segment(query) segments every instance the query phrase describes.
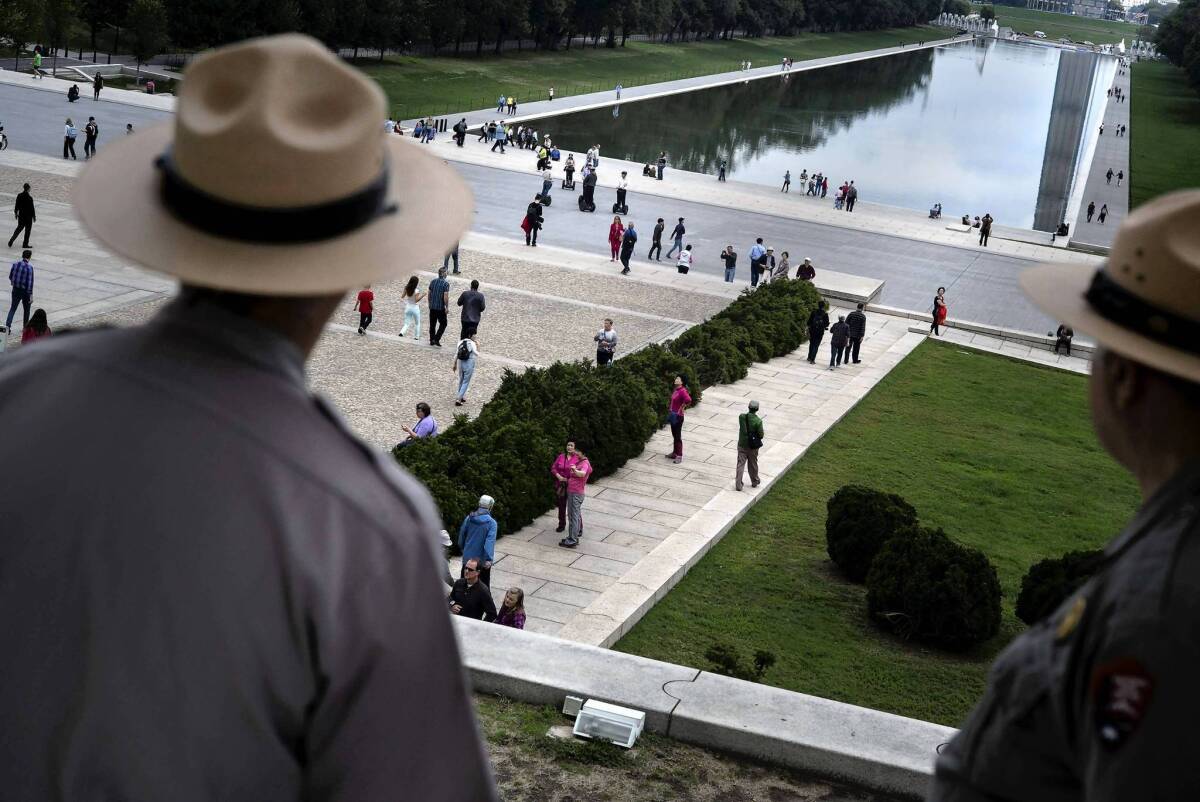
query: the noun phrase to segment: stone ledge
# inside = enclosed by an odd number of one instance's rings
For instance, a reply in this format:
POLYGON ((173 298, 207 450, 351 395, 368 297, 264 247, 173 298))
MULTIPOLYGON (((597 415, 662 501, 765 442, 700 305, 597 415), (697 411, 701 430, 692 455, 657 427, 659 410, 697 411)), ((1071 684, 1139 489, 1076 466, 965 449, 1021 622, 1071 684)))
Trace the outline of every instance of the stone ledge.
POLYGON ((560 707, 566 694, 596 699, 645 711, 647 730, 677 739, 837 779, 879 792, 918 798, 926 791, 937 747, 954 735, 951 728, 619 652, 455 617, 463 660, 476 691, 496 693, 515 700, 560 707))

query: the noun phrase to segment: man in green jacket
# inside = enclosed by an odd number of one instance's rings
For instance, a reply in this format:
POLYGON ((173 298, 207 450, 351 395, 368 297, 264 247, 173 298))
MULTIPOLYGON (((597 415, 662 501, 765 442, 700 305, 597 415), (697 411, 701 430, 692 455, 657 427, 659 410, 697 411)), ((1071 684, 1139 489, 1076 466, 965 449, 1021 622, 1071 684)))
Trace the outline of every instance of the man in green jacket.
POLYGON ((737 463, 735 479, 735 489, 740 492, 743 488, 743 474, 748 464, 752 488, 760 485, 758 469, 758 451, 762 444, 764 435, 763 422, 757 414, 759 402, 753 399, 749 403, 749 411, 738 416, 739 428, 737 454, 737 463))

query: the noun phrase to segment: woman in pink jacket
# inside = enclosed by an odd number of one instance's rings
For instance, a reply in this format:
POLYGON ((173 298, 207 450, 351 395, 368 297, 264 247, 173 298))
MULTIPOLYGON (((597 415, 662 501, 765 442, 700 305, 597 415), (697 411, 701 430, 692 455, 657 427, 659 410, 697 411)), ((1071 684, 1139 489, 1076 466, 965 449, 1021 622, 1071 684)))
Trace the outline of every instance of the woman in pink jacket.
POLYGON ((555 531, 560 533, 566 530, 567 522, 568 484, 572 474, 571 469, 578 460, 575 450, 575 445, 573 441, 568 441, 563 452, 559 454, 552 466, 551 471, 555 484, 555 490, 558 513, 558 525, 555 531))
POLYGON ((684 411, 693 401, 684 384, 682 377, 677 376, 674 381, 674 389, 670 399, 668 421, 670 425, 673 438, 673 451, 665 456, 678 464, 682 462, 683 451, 682 434, 682 427, 684 419, 684 411))
POLYGON ((621 221, 620 216, 614 216, 613 223, 611 224, 608 238, 610 246, 611 254, 610 262, 617 259, 625 229, 621 221))

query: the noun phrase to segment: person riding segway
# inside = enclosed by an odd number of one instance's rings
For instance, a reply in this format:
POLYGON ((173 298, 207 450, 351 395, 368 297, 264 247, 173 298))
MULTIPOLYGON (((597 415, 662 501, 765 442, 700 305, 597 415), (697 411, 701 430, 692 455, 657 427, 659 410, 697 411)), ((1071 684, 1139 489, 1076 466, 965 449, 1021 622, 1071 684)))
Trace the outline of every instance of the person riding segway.
POLYGON ((614 214, 628 215, 629 210, 626 201, 626 197, 628 184, 626 171, 622 171, 621 176, 616 191, 616 201, 613 205, 612 210, 614 214))
POLYGON ((564 165, 564 178, 562 182, 561 187, 566 190, 575 190, 574 174, 575 170, 575 162, 574 164, 573 154, 568 156, 567 160, 564 165))
POLYGON ((583 180, 583 190, 578 203, 581 211, 594 212, 596 208, 594 200, 594 193, 597 180, 597 174, 595 170, 591 170, 583 180))

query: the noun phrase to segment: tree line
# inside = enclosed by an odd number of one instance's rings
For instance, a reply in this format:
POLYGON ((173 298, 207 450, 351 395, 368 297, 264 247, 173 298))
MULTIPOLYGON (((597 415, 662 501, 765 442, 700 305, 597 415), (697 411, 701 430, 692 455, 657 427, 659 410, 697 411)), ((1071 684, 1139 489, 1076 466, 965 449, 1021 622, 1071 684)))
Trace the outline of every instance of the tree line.
POLYGON ((1200 92, 1200 0, 1182 0, 1174 11, 1165 17, 1159 26, 1155 42, 1156 48, 1166 59, 1186 72, 1193 88, 1200 92))
POLYGON ((943 0, 0 0, 0 37, 15 45, 38 41, 52 47, 70 47, 95 51, 101 39, 113 53, 122 47, 144 50, 151 44, 190 52, 255 36, 290 31, 309 33, 334 49, 401 51, 418 45, 467 53, 499 52, 504 41, 531 40, 535 49, 561 49, 580 37, 608 47, 623 45, 632 34, 648 35, 666 41, 733 38, 735 30, 749 36, 790 35, 803 31, 846 31, 908 26, 933 20, 942 10, 943 0))

